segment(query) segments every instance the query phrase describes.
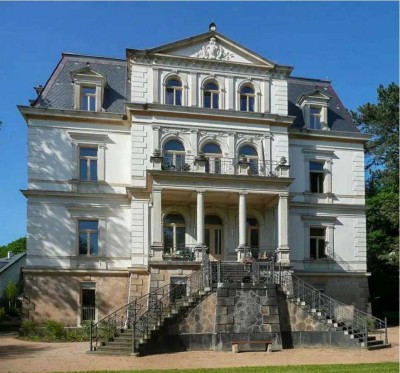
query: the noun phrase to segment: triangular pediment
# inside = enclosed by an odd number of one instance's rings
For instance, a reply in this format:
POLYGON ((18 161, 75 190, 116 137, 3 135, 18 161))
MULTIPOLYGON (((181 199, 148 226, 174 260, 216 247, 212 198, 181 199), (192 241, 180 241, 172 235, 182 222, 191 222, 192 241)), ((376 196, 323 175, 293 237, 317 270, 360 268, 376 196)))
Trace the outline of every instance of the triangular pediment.
POLYGON ((100 78, 104 78, 105 77, 101 74, 92 69, 90 66, 86 66, 84 67, 79 69, 71 72, 72 75, 75 76, 80 76, 78 75, 85 76, 91 76, 100 78))
POLYGON ((225 62, 231 62, 245 64, 262 66, 272 69, 276 67, 285 68, 290 71, 293 69, 291 67, 283 66, 277 64, 253 52, 239 44, 214 31, 211 31, 206 33, 164 45, 148 50, 143 51, 137 50, 128 50, 128 54, 144 55, 148 56, 155 55, 160 55, 182 57, 225 62))
POLYGON ((315 100, 323 102, 329 102, 331 98, 331 97, 323 93, 318 89, 314 89, 316 90, 303 94, 298 100, 298 104, 301 105, 306 101, 311 100, 315 100))

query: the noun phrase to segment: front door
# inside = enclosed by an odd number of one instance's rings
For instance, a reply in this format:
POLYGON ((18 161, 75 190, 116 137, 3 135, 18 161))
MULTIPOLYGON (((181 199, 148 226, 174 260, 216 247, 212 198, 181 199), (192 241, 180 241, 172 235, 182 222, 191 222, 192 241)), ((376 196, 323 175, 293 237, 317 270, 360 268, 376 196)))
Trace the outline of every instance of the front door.
POLYGON ((205 244, 208 248, 210 256, 211 255, 216 259, 221 259, 223 252, 223 229, 222 220, 216 215, 205 215, 205 244))
POLYGON ((221 259, 223 250, 223 233, 222 226, 217 225, 219 226, 205 226, 205 244, 209 249, 209 253, 216 259, 221 259))

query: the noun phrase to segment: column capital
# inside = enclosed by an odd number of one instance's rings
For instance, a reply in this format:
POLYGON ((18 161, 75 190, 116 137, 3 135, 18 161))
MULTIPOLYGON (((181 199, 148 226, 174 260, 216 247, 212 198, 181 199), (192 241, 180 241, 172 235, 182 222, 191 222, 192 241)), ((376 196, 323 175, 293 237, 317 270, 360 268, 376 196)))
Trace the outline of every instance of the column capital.
POLYGON ((205 189, 196 189, 196 193, 200 194, 204 194, 206 191, 205 189))
POLYGON ((285 192, 283 193, 279 193, 279 198, 289 198, 289 193, 285 192))
POLYGON ((248 193, 247 191, 241 191, 237 194, 246 196, 248 193))
POLYGON ((162 188, 160 187, 156 187, 154 188, 153 186, 152 193, 161 193, 162 192, 162 188))

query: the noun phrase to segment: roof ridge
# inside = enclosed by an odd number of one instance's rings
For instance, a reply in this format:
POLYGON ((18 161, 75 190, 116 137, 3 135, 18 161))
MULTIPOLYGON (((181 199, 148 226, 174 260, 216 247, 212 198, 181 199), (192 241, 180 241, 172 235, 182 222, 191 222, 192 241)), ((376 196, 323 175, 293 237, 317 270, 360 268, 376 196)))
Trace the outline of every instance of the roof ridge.
POLYGON ((126 62, 126 58, 108 57, 104 56, 90 55, 76 53, 68 52, 62 52, 62 57, 69 57, 88 58, 97 59, 108 60, 112 60, 117 61, 126 62))
POLYGON ((326 83, 331 84, 332 81, 331 80, 327 80, 316 78, 298 77, 294 76, 290 76, 289 78, 288 76, 288 80, 297 80, 310 81, 315 82, 326 83))

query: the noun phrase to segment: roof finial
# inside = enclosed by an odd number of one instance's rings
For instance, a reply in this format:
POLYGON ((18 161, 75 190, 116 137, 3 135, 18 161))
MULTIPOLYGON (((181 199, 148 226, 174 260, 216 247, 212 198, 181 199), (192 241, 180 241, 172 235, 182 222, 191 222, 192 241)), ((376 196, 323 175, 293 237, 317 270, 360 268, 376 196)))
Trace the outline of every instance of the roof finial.
POLYGON ((212 23, 210 23, 209 27, 209 31, 216 31, 216 25, 213 21, 212 23))

